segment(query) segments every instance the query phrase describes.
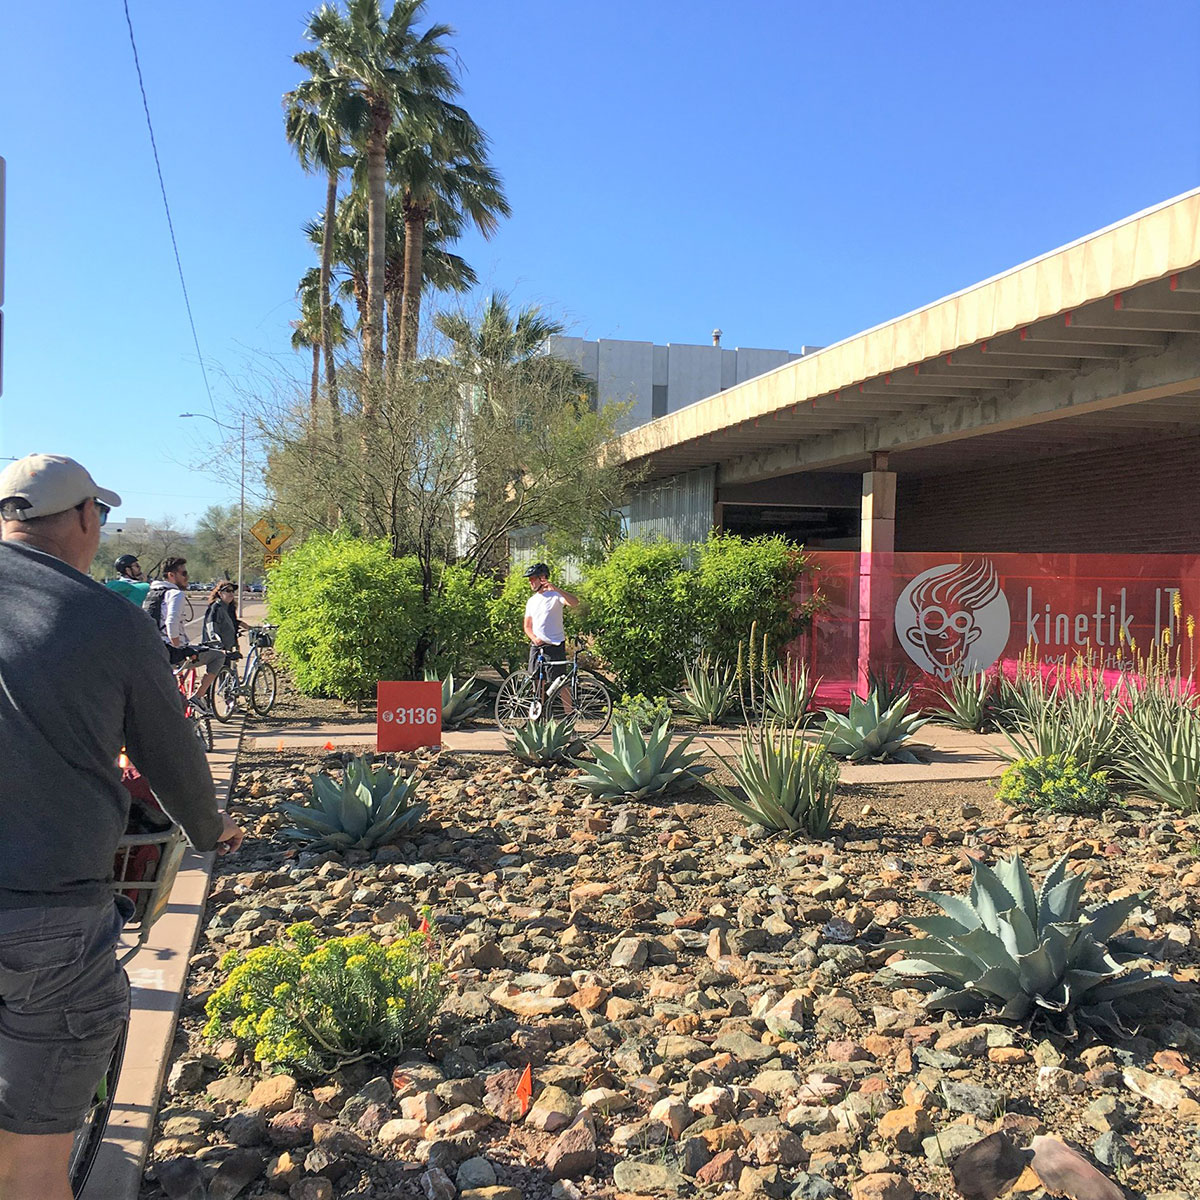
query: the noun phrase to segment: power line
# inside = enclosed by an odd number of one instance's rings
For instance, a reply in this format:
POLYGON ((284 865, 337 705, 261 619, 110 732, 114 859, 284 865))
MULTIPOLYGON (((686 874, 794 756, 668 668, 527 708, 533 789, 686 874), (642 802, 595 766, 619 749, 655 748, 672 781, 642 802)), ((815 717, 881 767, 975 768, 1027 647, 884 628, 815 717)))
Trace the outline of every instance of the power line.
POLYGON ((209 403, 215 419, 216 411, 199 342, 175 234, 152 123, 129 8, 128 0, 123 0, 125 16, 154 159, 168 226, 187 314, 200 367, 209 403))

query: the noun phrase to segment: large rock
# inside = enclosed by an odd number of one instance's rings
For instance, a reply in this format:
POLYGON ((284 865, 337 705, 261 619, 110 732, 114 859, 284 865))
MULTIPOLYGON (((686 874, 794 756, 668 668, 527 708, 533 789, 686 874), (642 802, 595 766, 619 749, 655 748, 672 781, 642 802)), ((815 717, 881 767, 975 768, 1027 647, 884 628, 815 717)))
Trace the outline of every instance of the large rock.
POLYGON ((553 1085, 549 1085, 543 1088, 527 1114, 526 1123, 547 1133, 556 1133, 566 1128, 575 1117, 579 1110, 579 1102, 563 1089, 553 1085))
POLYGON ((893 1143, 899 1150, 907 1152, 917 1152, 920 1148, 922 1140, 931 1133, 932 1127, 928 1112, 912 1104, 884 1113, 877 1126, 877 1134, 884 1140, 893 1143))
POLYGON ((1054 1138, 1039 1136, 1032 1140, 1033 1156, 1031 1166, 1040 1181, 1049 1191, 1063 1194, 1074 1200, 1124 1200, 1124 1192, 1093 1166, 1082 1154, 1054 1138))
POLYGON ((547 1152, 545 1160, 546 1168, 553 1179, 577 1179, 593 1170, 597 1161, 597 1146, 594 1128, 589 1114, 585 1112, 580 1114, 572 1124, 558 1136, 547 1152))
POLYGON ((262 1079, 254 1086, 246 1101, 247 1107, 256 1108, 268 1115, 272 1115, 285 1112, 292 1108, 296 1095, 298 1084, 293 1077, 286 1075, 272 1075, 262 1079))
POLYGON ((902 1176, 888 1172, 863 1175, 851 1185, 851 1200, 914 1200, 915 1192, 911 1184, 902 1176))
POLYGON ((687 1182, 677 1168, 665 1163, 653 1161, 625 1160, 614 1165, 613 1182, 618 1191, 649 1195, 661 1194, 676 1195, 688 1188, 687 1182))
POLYGON ((1023 1174, 1028 1156, 1018 1150, 1004 1132, 998 1132, 980 1140, 963 1151, 953 1164, 952 1172, 956 1187, 965 1200, 995 1200, 1010 1188, 1023 1174))
POLYGON ((232 1200, 265 1171, 266 1163, 262 1155, 252 1150, 242 1149, 234 1152, 222 1161, 208 1187, 208 1200, 232 1200))

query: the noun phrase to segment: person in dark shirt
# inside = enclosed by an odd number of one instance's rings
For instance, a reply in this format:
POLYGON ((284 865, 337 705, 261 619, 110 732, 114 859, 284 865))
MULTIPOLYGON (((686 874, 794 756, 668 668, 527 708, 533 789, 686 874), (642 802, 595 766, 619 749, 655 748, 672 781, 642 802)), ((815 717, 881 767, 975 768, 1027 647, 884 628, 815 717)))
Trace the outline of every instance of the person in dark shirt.
POLYGON ((123 747, 198 850, 236 851, 244 835, 218 808, 208 764, 186 717, 163 644, 151 622, 124 598, 87 577, 109 511, 121 502, 115 493, 98 487, 80 463, 60 456, 30 455, 0 471, 0 757, 5 773, 0 789, 0 1196, 7 1200, 69 1200, 68 1161, 71 1145, 128 1011, 128 985, 114 953, 122 922, 111 887, 115 848, 126 827, 130 800, 120 781, 117 756, 123 747))

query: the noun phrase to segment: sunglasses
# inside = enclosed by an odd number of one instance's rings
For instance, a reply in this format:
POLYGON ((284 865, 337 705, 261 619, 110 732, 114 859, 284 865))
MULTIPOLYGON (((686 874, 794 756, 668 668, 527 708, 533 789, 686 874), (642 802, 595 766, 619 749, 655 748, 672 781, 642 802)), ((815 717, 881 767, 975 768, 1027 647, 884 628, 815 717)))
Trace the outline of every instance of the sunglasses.
MULTIPOLYGON (((108 517, 111 511, 111 507, 105 504, 96 498, 92 498, 98 517, 100 527, 104 527, 107 523, 108 517)), ((85 500, 75 507, 81 511, 87 501, 85 500)))

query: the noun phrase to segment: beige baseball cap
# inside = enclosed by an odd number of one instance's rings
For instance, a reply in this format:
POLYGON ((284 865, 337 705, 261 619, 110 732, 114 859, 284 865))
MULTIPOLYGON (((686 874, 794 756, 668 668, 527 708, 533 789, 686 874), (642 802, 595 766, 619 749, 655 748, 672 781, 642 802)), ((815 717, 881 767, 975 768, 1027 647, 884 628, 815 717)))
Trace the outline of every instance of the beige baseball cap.
POLYGON ((97 485, 88 471, 78 462, 63 455, 30 454, 6 467, 0 474, 0 515, 11 520, 28 520, 67 511, 92 497, 113 509, 121 504, 120 495, 97 485))

